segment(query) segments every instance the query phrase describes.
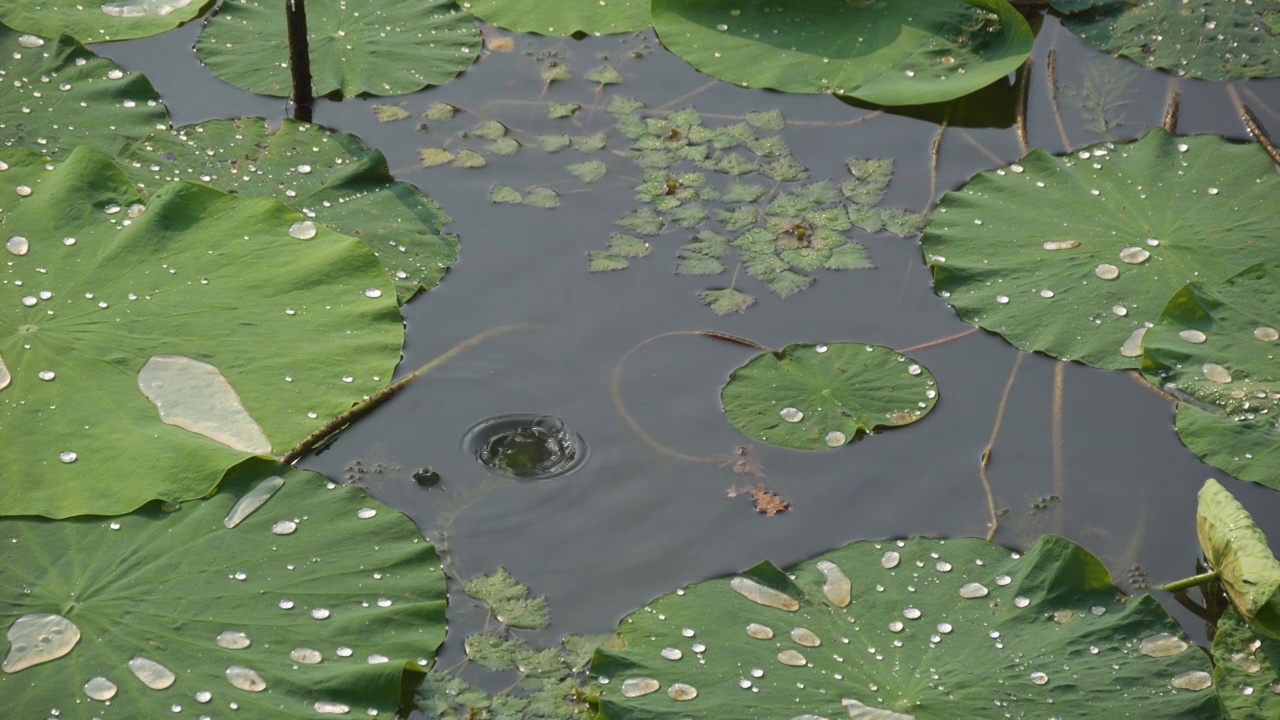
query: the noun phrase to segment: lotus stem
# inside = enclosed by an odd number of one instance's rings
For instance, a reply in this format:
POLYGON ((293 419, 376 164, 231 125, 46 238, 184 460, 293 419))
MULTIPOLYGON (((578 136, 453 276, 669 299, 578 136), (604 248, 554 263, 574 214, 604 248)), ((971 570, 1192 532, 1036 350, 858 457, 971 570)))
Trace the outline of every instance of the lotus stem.
POLYGON ((1180 94, 1175 80, 1170 79, 1169 84, 1169 94, 1162 125, 1166 131, 1173 134, 1177 134, 1177 129, 1180 106, 1180 94))
POLYGON ((1217 571, 1211 571, 1159 586, 1161 590, 1172 592, 1180 592, 1191 588, 1209 584, 1220 580, 1220 573, 1217 571))
POLYGON ((305 0, 286 0, 285 7, 289 52, 289 61, 292 78, 292 97, 294 104, 294 119, 303 122, 312 122, 314 100, 309 55, 309 45, 305 4, 305 0))

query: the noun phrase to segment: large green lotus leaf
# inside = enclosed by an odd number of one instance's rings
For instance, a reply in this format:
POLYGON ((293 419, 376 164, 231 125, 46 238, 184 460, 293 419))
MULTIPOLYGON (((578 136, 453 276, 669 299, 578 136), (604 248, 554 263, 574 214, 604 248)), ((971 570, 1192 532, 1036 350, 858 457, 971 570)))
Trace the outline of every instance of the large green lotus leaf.
POLYGON ((367 245, 311 223, 276 201, 236 197, 197 183, 173 183, 144 200, 111 158, 83 147, 49 171, 38 153, 4 150, 6 194, 0 195, 0 236, 6 237, 7 259, 0 273, 0 399, 0 514, 60 516, 126 513, 155 498, 178 501, 206 495, 228 467, 249 454, 282 453, 322 423, 386 384, 399 357, 403 329, 391 283, 367 245))
POLYGON ((1004 0, 814 0, 810 2, 777 3, 770 0, 652 0, 653 23, 664 46, 702 72, 739 85, 804 93, 833 92, 888 106, 940 102, 965 95, 1006 76, 1025 61, 1035 39, 1025 19, 1004 0))
POLYGON ((1280 265, 1257 264, 1220 283, 1190 283, 1172 296, 1154 326, 1144 334, 1142 368, 1147 379, 1186 400, 1178 405, 1177 426, 1180 439, 1204 461, 1242 478, 1280 490, 1280 364, 1276 361, 1280 343, 1280 265))
MULTIPOLYGON (((1175 3, 1164 0, 1104 0, 1092 8, 1063 18, 1064 26, 1089 44, 1105 52, 1128 58, 1148 67, 1163 69, 1177 75, 1213 80, 1229 80, 1280 75, 1280 41, 1277 37, 1280 9, 1275 3, 1227 2, 1220 0, 1184 0, 1175 3)), ((1081 2, 1068 9, 1078 9, 1081 2)))
POLYGON ((647 28, 651 23, 649 0, 467 0, 462 6, 487 23, 514 31, 556 36, 565 36, 580 33, 599 35, 627 32, 647 28))
POLYGON ((217 120, 157 133, 121 149, 119 157, 127 174, 148 193, 176 180, 198 181, 241 196, 274 198, 329 228, 361 239, 373 249, 396 284, 398 298, 404 303, 421 289, 433 288, 458 256, 457 236, 439 234, 443 225, 451 220, 440 207, 412 185, 394 180, 382 152, 369 150, 356 136, 286 119, 273 131, 261 117, 239 120, 217 120))
POLYGON ((0 84, 0 144, 9 148, 26 147, 55 157, 81 144, 113 154, 126 141, 143 137, 156 129, 168 127, 168 114, 150 82, 140 74, 125 72, 113 62, 95 55, 74 39, 64 36, 53 40, 16 32, 0 24, 0 55, 5 56, 4 82, 0 84))
MULTIPOLYGON (((450 0, 422 0, 410 3, 397 0, 310 0, 306 3, 313 91, 317 96, 337 92, 350 96, 365 94, 383 96, 409 93, 430 85, 443 84, 468 68, 480 53, 481 39, 474 18, 450 0)), ((222 4, 216 15, 209 19, 197 41, 195 50, 204 64, 217 76, 236 86, 261 94, 284 97, 292 94, 284 6, 272 0, 239 0, 222 4)))
POLYGON ((352 487, 336 487, 320 475, 253 458, 232 469, 216 495, 168 513, 152 508, 110 520, 86 517, 63 521, 28 518, 0 519, 6 551, 0 561, 0 622, 7 631, 5 673, 0 674, 0 696, 10 717, 155 719, 176 717, 313 718, 348 706, 351 714, 393 716, 406 670, 425 670, 445 635, 446 584, 434 547, 422 539, 411 521, 352 487), (11 672, 40 653, 21 651, 15 635, 34 616, 64 617, 64 634, 49 633, 55 639, 80 638, 66 654, 11 672), (266 503, 230 529, 223 519, 253 484, 273 477, 284 483, 266 503), (164 668, 144 667, 147 660, 164 668))
POLYGON ((918 421, 933 408, 938 398, 934 377, 924 367, 887 347, 854 343, 792 344, 776 352, 761 353, 733 372, 720 395, 728 421, 753 440, 795 449, 822 450, 839 447, 855 439, 856 435, 879 427, 905 425, 918 421))
POLYGON ((1022 556, 980 539, 861 541, 814 558, 784 572, 766 560, 737 576, 698 583, 653 601, 620 622, 619 639, 596 652, 591 669, 603 686, 599 704, 605 718, 852 718, 856 720, 954 720, 960 718, 1074 719, 1116 717, 1201 720, 1218 716, 1206 655, 1188 645, 1175 623, 1151 595, 1129 598, 1117 592, 1100 560, 1061 536, 1042 536, 1022 556), (1174 689, 1191 684, 1200 691, 1174 689))
POLYGON ((1264 535, 1247 510, 1216 480, 1208 479, 1198 494, 1197 533, 1201 547, 1209 564, 1220 576, 1220 580, 1235 606, 1255 630, 1280 639, 1280 563, 1273 554, 1264 535))
POLYGON ((1229 608, 1218 620, 1216 635, 1213 641, 1213 653, 1215 661, 1214 678, 1222 708, 1230 720, 1272 720, 1280 716, 1280 640, 1257 636, 1234 608, 1229 608))
POLYGON ((0 0, 0 21, 18 30, 48 36, 69 35, 85 43, 92 43, 145 37, 168 31, 200 16, 214 0, 108 0, 104 2, 77 0, 0 0))
POLYGON ((1271 159, 1256 145, 1231 143, 1217 136, 1178 137, 1156 127, 1131 144, 1100 143, 1061 157, 1036 149, 1006 168, 979 173, 960 190, 946 193, 924 228, 921 245, 933 272, 935 290, 967 321, 1000 334, 1018 347, 1105 368, 1131 368, 1139 365, 1142 331, 1157 318, 1167 298, 1189 281, 1222 279, 1257 261, 1280 261, 1280 246, 1268 241, 1280 220, 1280 205, 1273 201, 1280 184, 1271 159))

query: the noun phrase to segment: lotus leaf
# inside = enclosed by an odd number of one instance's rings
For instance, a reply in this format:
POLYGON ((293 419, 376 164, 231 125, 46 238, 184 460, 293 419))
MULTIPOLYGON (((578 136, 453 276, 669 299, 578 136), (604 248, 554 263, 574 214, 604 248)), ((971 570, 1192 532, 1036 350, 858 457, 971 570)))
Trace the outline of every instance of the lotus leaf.
POLYGON ((1276 296, 1280 283, 1280 266, 1259 263, 1220 283, 1191 283, 1175 293, 1152 328, 1144 335, 1143 371, 1148 380, 1186 400, 1178 405, 1177 424, 1179 436, 1201 459, 1238 477, 1280 489, 1280 435, 1276 423, 1280 412, 1280 366, 1275 362, 1280 345, 1280 306, 1276 296))
POLYGON ((92 43, 145 37, 165 32, 198 17, 212 4, 213 0, 108 0, 104 2, 84 2, 80 0, 0 0, 0 22, 19 30, 51 37, 65 34, 85 43, 92 43))
POLYGON ((850 718, 870 720, 944 720, 991 717, 1084 719, 1100 716, 1199 720, 1218 716, 1206 655, 1191 648, 1173 621, 1152 596, 1127 597, 1117 592, 1100 560, 1061 536, 1042 536, 1023 555, 979 539, 860 541, 807 561, 785 572, 766 560, 736 576, 698 583, 657 599, 619 623, 620 649, 601 648, 592 661, 592 672, 602 684, 599 704, 604 718, 709 717, 850 718), (1198 691, 1180 690, 1193 680, 1198 691))
POLYGON ((779 351, 760 354, 732 373, 720 396, 728 421, 753 440, 795 449, 822 450, 844 446, 859 434, 879 427, 906 425, 923 418, 938 401, 934 378, 925 367, 886 347, 856 343, 792 344, 779 351))
POLYGON ((1219 579, 1236 608, 1253 629, 1274 638, 1280 638, 1280 565, 1270 549, 1265 536, 1244 507, 1215 480, 1209 478, 1198 494, 1197 531, 1201 547, 1209 564, 1219 575, 1219 579))
MULTIPOLYGON (((1158 0, 1137 0, 1121 2, 1110 0, 1063 18, 1065 28, 1099 50, 1127 58, 1148 67, 1163 69, 1177 75, 1212 80, 1231 80, 1280 75, 1280 44, 1275 25, 1280 22, 1280 8, 1273 5, 1213 0, 1188 0, 1174 4, 1158 0)), ((1079 1, 1064 9, 1061 2, 1055 2, 1059 10, 1082 10, 1079 1)))
POLYGON ((50 171, 41 155, 25 150, 3 150, 5 182, 21 191, 0 198, 0 231, 8 240, 0 298, 0 382, 0 512, 6 515, 38 514, 51 517, 128 512, 155 498, 179 502, 207 495, 228 467, 250 454, 283 453, 325 421, 386 384, 398 362, 403 330, 391 283, 367 245, 317 225, 273 200, 240 198, 197 183, 173 183, 144 198, 110 157, 81 147, 50 171))
POLYGON ((361 715, 396 712, 406 669, 425 670, 445 635, 446 582, 433 546, 423 540, 410 520, 351 487, 336 487, 322 476, 253 458, 233 468, 214 497, 188 503, 172 514, 151 508, 113 519, 83 518, 54 522, 35 518, 0 519, 7 549, 0 561, 0 621, 8 630, 6 670, 29 655, 15 646, 14 630, 42 616, 60 618, 81 638, 66 655, 0 675, 0 694, 8 711, 22 716, 57 714, 64 720, 163 718, 183 709, 192 715, 225 713, 228 706, 245 718, 310 718, 345 707, 361 715), (284 480, 272 498, 229 530, 225 518, 241 496, 269 476, 284 480))
POLYGON ((1280 716, 1280 640, 1257 636, 1234 608, 1229 608, 1218 621, 1213 647, 1215 664, 1214 679, 1223 709, 1230 720, 1270 720, 1280 716))
POLYGON ((1273 201, 1280 184, 1271 159, 1257 145, 1232 143, 1215 136, 1178 137, 1156 127, 1132 143, 1101 143, 1058 157, 1037 148, 1009 167, 980 173, 959 190, 945 194, 925 226, 921 247, 933 271, 935 289, 969 322, 999 333, 1016 346, 1104 368, 1138 367, 1142 335, 1169 297, 1190 280, 1220 280, 1257 261, 1280 261, 1280 247, 1265 241, 1280 222, 1280 206, 1273 201))
POLYGON ((466 0, 464 7, 486 22, 512 31, 536 33, 555 36, 565 36, 577 34, 600 35, 626 32, 643 29, 651 24, 648 0, 599 0, 593 3, 580 0, 466 0))
POLYGON ((95 55, 78 42, 66 36, 53 39, 21 34, 0 24, 0 52, 5 58, 5 74, 12 80, 0 84, 0 139, 4 147, 27 148, 56 157, 82 144, 112 154, 126 141, 140 138, 157 129, 168 126, 168 114, 150 82, 140 74, 125 72, 113 62, 95 55))
POLYGON ((830 92, 888 105, 931 103, 960 97, 1001 79, 1021 65, 1031 50, 1033 35, 1025 19, 1004 0, 823 0, 779 5, 765 0, 652 0, 653 23, 664 45, 696 68, 719 79, 747 86, 806 93, 830 92))
POLYGON ((127 175, 150 192, 174 180, 198 181, 246 197, 271 197, 338 232, 361 239, 372 248, 395 283, 399 300, 404 303, 420 290, 434 287, 458 256, 457 236, 440 234, 442 226, 450 220, 440 207, 411 184, 394 181, 382 152, 369 150, 356 136, 286 119, 278 129, 271 129, 261 117, 236 120, 217 120, 156 133, 119 151, 127 175))
MULTIPOLYGON (((481 38, 473 17, 459 9, 453 0, 423 0, 416 2, 377 0, 349 3, 344 0, 308 0, 307 15, 313 90, 317 96, 335 92, 383 96, 409 93, 430 85, 441 85, 467 69, 480 54, 481 38)), ((285 14, 280 4, 271 0, 241 0, 222 4, 201 32, 195 47, 202 62, 217 76, 234 85, 259 94, 285 97, 291 94, 285 14)))

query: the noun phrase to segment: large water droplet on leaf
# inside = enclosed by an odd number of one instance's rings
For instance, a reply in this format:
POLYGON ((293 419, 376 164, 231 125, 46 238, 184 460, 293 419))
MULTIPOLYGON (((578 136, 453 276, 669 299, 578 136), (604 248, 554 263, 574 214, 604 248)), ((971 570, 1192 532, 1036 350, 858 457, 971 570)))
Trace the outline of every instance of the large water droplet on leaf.
POLYGON ((190 4, 194 0, 124 0, 120 2, 106 3, 101 5, 101 12, 120 18, 167 15, 190 4))
POLYGON ((145 685, 152 690, 162 690, 173 684, 176 679, 175 673, 163 665, 144 657, 138 656, 128 661, 128 669, 145 685))
POLYGON ((224 526, 229 529, 234 527, 269 500, 284 484, 284 479, 279 476, 271 476, 258 482, 236 502, 224 519, 224 526))
POLYGON ((6 673, 15 673, 28 667, 59 658, 70 652, 80 638, 79 628, 70 620, 58 614, 28 614, 20 617, 13 622, 8 631, 9 651, 0 667, 6 673))
POLYGON ((137 380, 139 389, 156 407, 163 422, 203 435, 238 450, 256 454, 270 454, 271 445, 261 428, 245 409, 235 390, 215 366, 182 355, 156 355, 151 357, 139 372, 137 380))

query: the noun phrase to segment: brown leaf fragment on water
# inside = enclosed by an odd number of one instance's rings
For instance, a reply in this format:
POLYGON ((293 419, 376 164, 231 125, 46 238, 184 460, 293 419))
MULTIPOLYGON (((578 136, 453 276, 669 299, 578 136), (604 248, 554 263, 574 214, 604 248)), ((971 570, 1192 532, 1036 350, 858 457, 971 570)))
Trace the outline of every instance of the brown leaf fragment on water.
POLYGON ((735 485, 730 487, 726 492, 727 497, 734 498, 742 494, 751 494, 754 508, 759 512, 771 516, 789 509, 790 503, 768 489, 761 483, 747 485, 740 488, 735 485))
POLYGON ((752 452, 752 446, 739 446, 734 453, 723 457, 722 467, 731 466, 734 474, 749 474, 757 478, 765 477, 761 461, 752 452))
POLYGON ((484 46, 489 52, 500 53, 509 53, 514 50, 515 45, 513 36, 500 34, 493 27, 485 27, 482 31, 484 46))

